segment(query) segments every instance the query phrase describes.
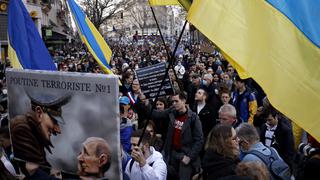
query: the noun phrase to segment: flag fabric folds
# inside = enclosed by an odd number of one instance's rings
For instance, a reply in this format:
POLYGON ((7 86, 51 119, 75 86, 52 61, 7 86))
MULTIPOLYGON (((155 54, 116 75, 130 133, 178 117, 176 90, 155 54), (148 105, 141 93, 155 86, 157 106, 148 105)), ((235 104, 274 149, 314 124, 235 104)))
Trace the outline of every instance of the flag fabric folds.
POLYGON ((187 12, 190 8, 191 4, 191 0, 178 0, 179 2, 185 9, 187 12))
POLYGON ((73 16, 73 18, 75 21, 80 36, 82 41, 84 42, 92 55, 104 72, 108 74, 113 74, 111 70, 110 63, 112 52, 111 50, 99 32, 88 18, 74 0, 68 0, 69 7, 73 16))
POLYGON ((298 1, 290 0, 286 1, 266 0, 194 0, 188 14, 188 20, 223 51, 227 58, 237 69, 242 77, 251 77, 257 81, 267 94, 270 101, 270 103, 318 140, 320 140, 320 122, 319 118, 320 106, 320 39, 320 1, 298 1))
POLYGON ((181 4, 177 1, 179 0, 149 0, 150 7, 151 6, 158 6, 173 5, 179 5, 181 4))
POLYGON ((40 70, 56 70, 56 67, 44 43, 41 38, 37 29, 34 23, 24 5, 21 0, 9 0, 8 19, 8 37, 9 41, 8 46, 9 46, 8 51, 9 59, 13 68, 18 68, 40 70))

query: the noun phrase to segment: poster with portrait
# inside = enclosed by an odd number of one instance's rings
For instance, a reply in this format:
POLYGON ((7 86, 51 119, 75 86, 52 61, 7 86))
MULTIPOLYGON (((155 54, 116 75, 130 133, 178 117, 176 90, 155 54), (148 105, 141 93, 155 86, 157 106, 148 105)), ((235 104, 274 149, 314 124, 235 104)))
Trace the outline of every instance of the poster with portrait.
POLYGON ((93 174, 98 170, 104 174, 110 179, 120 179, 120 145, 119 128, 120 124, 119 117, 118 80, 117 76, 97 74, 50 71, 26 70, 18 70, 10 69, 6 72, 8 92, 10 127, 10 133, 14 158, 26 162, 32 162, 38 164, 42 167, 48 167, 66 173, 86 175, 91 173, 93 174))

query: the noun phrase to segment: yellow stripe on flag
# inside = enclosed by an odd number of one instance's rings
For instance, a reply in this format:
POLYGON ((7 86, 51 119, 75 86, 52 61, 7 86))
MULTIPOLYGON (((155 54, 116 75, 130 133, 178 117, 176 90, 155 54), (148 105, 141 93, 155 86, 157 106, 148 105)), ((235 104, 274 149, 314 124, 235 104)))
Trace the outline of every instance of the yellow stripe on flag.
POLYGON ((85 36, 81 35, 81 38, 82 40, 86 45, 89 51, 94 58, 94 59, 98 60, 95 62, 97 62, 102 70, 108 74, 113 74, 113 72, 105 66, 103 64, 99 59, 96 54, 95 52, 90 45, 85 36))
POLYGON ((320 49, 307 39, 303 33, 284 15, 265 1, 259 0, 194 0, 188 14, 188 20, 206 36, 221 48, 225 54, 237 64, 236 68, 238 71, 246 73, 257 81, 267 94, 270 101, 270 103, 304 129, 320 142, 320 122, 319 118, 320 106, 320 49))
POLYGON ((97 42, 99 46, 102 50, 103 54, 106 59, 108 64, 110 64, 110 60, 111 58, 112 52, 108 45, 107 44, 104 39, 99 32, 88 18, 89 17, 86 17, 86 21, 93 34, 93 35, 97 41, 97 42))
POLYGON ((158 6, 173 5, 179 5, 181 4, 177 1, 179 0, 149 0, 150 7, 151 6, 158 6))
MULTIPOLYGON (((10 61, 12 67, 16 69, 23 69, 21 64, 20 63, 18 59, 15 51, 10 45, 10 43, 9 43, 8 44, 8 57, 10 61)), ((9 41, 8 39, 8 43, 9 41)))

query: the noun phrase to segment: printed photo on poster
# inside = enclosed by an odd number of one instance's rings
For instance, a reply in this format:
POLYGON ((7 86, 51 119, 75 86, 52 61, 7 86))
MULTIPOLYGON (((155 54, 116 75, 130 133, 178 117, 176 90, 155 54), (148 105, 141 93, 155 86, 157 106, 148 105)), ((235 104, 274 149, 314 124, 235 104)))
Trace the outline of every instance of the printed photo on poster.
POLYGON ((120 179, 120 151, 119 122, 118 81, 117 77, 106 75, 55 72, 45 71, 17 70, 9 69, 6 74, 8 87, 8 92, 10 127, 10 132, 14 158, 26 162, 30 162, 38 164, 42 167, 48 167, 56 171, 84 176, 98 172, 103 174, 110 179, 120 179), (101 164, 92 164, 88 159, 96 159, 101 164))

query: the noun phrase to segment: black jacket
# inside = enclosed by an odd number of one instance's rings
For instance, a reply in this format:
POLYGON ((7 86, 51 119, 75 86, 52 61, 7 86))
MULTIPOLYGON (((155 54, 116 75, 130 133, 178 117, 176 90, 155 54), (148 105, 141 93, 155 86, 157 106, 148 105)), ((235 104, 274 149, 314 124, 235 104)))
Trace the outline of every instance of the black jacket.
MULTIPOLYGON (((183 124, 181 132, 181 146, 182 144, 181 150, 184 154, 190 157, 193 162, 194 167, 200 167, 199 153, 200 153, 204 142, 202 130, 201 123, 197 115, 188 108, 187 114, 188 112, 188 117, 187 121, 183 124), (199 163, 195 163, 195 162, 199 162, 199 163)), ((175 119, 176 112, 172 107, 163 111, 153 110, 151 118, 156 121, 158 120, 165 119, 168 121, 168 131, 166 140, 164 146, 163 150, 164 160, 167 164, 169 162, 173 148, 172 147, 174 131, 175 119)), ((147 110, 151 111, 151 106, 148 106, 147 110)))
MULTIPOLYGON (((278 124, 273 136, 272 145, 270 146, 274 147, 282 158, 290 167, 292 170, 292 166, 294 155, 295 155, 294 144, 294 139, 292 129, 290 126, 288 126, 285 119, 279 119, 278 124)), ((260 140, 264 145, 265 143, 265 135, 267 128, 266 124, 263 124, 261 128, 260 136, 260 140)))
MULTIPOLYGON (((202 129, 204 137, 204 139, 206 139, 208 135, 212 128, 216 125, 216 121, 217 117, 213 109, 212 109, 207 103, 201 111, 200 111, 198 115, 202 125, 202 129)), ((196 103, 192 109, 196 114, 197 112, 197 105, 196 103)))
POLYGON ((212 150, 207 150, 205 153, 202 163, 203 175, 203 179, 214 180, 219 178, 228 176, 233 175, 235 175, 235 171, 237 164, 240 161, 227 157, 223 157, 223 155, 217 153, 212 150))

